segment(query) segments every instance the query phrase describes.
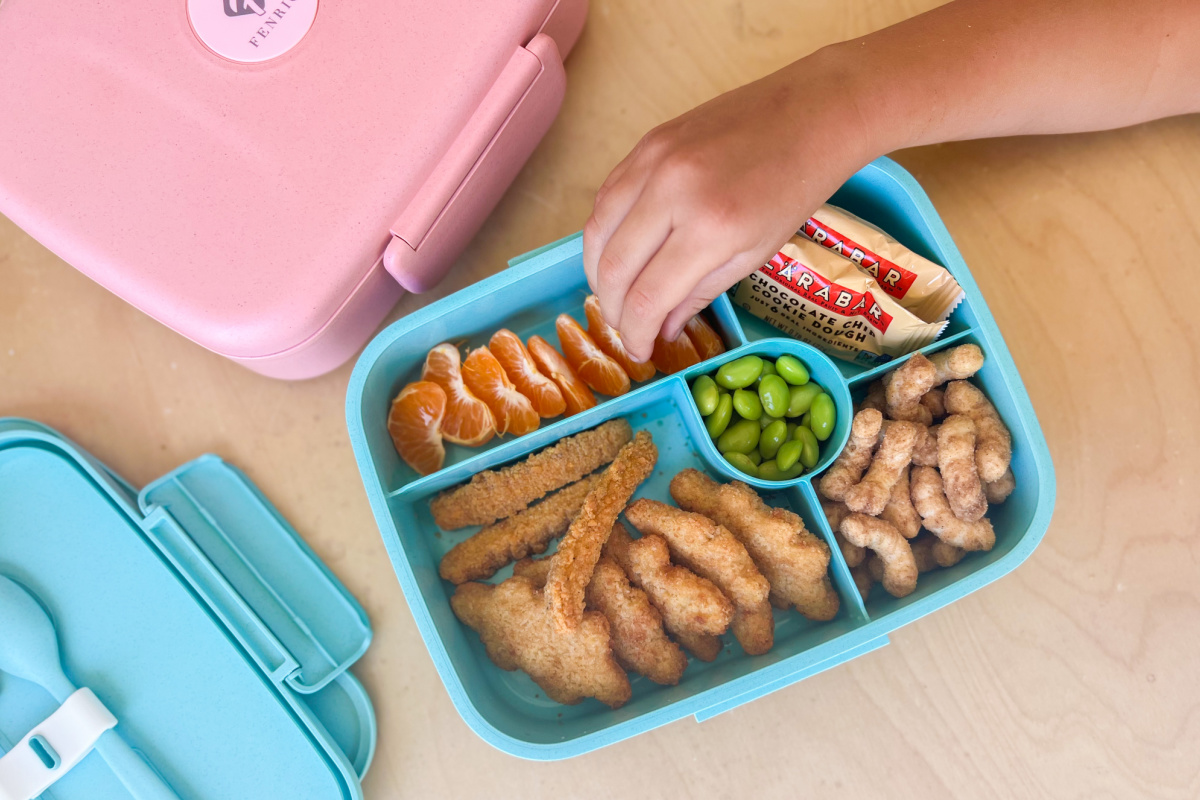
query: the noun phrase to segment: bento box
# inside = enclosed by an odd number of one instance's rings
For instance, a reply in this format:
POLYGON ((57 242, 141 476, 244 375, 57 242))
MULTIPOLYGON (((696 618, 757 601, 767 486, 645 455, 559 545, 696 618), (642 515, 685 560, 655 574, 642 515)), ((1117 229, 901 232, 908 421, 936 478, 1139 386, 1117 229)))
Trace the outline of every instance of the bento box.
MULTIPOLYGON (((1054 471, 1045 441, 1015 365, 977 287, 931 203, 915 180, 894 162, 881 158, 854 175, 830 201, 881 227, 911 249, 948 267, 966 292, 940 339, 920 352, 931 352, 966 342, 976 343, 988 357, 976 379, 1012 431, 1016 492, 990 515, 998 538, 992 551, 973 553, 953 567, 924 574, 915 592, 898 600, 877 587, 862 601, 819 504, 813 482, 847 440, 852 398, 862 397, 870 383, 905 359, 872 368, 830 359, 735 307, 726 294, 710 305, 709 316, 729 349, 724 354, 683 371, 638 385, 624 395, 515 439, 497 440, 478 451, 449 446, 444 468, 423 478, 399 459, 385 427, 390 400, 404 384, 418 377, 426 351, 444 340, 478 346, 497 328, 508 327, 524 338, 536 333, 556 343, 554 320, 563 311, 580 320, 588 289, 582 266, 582 237, 572 236, 512 261, 509 269, 413 314, 384 330, 364 351, 349 382, 347 422, 365 487, 390 558, 430 654, 457 709, 476 734, 506 753, 544 761, 580 755, 691 714, 701 721, 884 645, 891 631, 972 592, 1013 569, 1031 553, 1047 530, 1055 499, 1054 471), (633 699, 615 711, 590 699, 572 707, 555 704, 523 673, 503 671, 490 662, 477 635, 457 620, 448 602, 455 588, 438 577, 438 562, 445 553, 475 529, 445 533, 435 526, 428 506, 432 497, 479 472, 514 462, 561 439, 619 416, 650 432, 659 448, 658 466, 633 497, 665 498, 672 475, 691 466, 722 482, 737 478, 757 487, 769 504, 790 509, 832 547, 831 577, 842 603, 835 619, 814 623, 793 612, 775 611, 775 647, 764 655, 747 656, 730 635, 715 662, 691 661, 678 686, 661 686, 632 675, 633 699), (746 353, 798 355, 835 400, 839 419, 821 461, 812 472, 781 485, 742 476, 717 453, 689 393, 690 380, 746 353)), ((508 577, 508 567, 492 580, 508 577)))

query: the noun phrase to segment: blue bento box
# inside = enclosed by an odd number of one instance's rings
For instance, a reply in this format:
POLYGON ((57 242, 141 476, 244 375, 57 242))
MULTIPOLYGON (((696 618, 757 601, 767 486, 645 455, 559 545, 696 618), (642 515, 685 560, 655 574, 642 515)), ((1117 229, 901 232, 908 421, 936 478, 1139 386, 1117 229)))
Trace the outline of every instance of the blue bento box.
MULTIPOLYGON (((886 644, 887 633, 963 597, 1013 569, 1033 551, 1048 527, 1055 500, 1054 472, 1047 446, 1017 369, 972 276, 923 190, 907 172, 889 159, 878 159, 851 178, 830 201, 885 229, 906 246, 948 267, 966 292, 941 339, 923 353, 970 341, 985 351, 987 363, 976 378, 1012 431, 1016 492, 990 515, 998 538, 993 551, 971 554, 954 567, 923 574, 914 593, 897 600, 877 586, 863 603, 819 506, 812 479, 830 462, 847 439, 852 397, 861 397, 871 381, 904 362, 903 358, 875 368, 831 360, 735 307, 723 295, 709 309, 730 351, 689 370, 636 385, 629 393, 520 437, 470 450, 450 445, 443 470, 422 478, 399 459, 385 428, 390 401, 405 383, 417 379, 427 350, 443 341, 482 345, 497 328, 509 327, 524 339, 536 333, 557 344, 553 320, 563 311, 583 321, 582 305, 588 292, 582 264, 582 238, 577 234, 513 260, 509 269, 431 305, 389 326, 368 345, 352 374, 347 397, 347 424, 365 487, 392 564, 440 676, 461 716, 480 737, 506 753, 546 761, 579 755, 689 715, 704 720, 886 644), (832 546, 831 574, 842 601, 838 616, 830 622, 810 622, 794 612, 776 611, 776 644, 768 654, 750 657, 728 635, 723 653, 711 664, 692 659, 678 686, 664 687, 632 674, 633 698, 617 711, 590 699, 574 707, 555 704, 525 674, 505 672, 489 662, 478 636, 455 618, 448 601, 455 588, 438 577, 441 556, 477 529, 442 532, 433 523, 427 502, 441 491, 617 416, 651 432, 660 452, 657 470, 634 495, 668 500, 667 484, 678 470, 693 466, 722 481, 739 478, 757 486, 769 504, 790 508, 832 546), (689 396, 689 380, 745 353, 799 354, 836 400, 839 422, 817 470, 784 485, 742 477, 717 453, 689 396)), ((492 580, 509 576, 507 567, 492 580)))

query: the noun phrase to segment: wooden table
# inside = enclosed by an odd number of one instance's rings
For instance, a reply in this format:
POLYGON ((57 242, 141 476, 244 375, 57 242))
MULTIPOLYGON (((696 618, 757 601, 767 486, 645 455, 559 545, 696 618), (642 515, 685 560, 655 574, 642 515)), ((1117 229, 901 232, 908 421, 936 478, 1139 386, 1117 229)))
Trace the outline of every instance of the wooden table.
MULTIPOLYGON (((1100 135, 1002 140, 938 146, 897 154, 928 191, 971 266, 1024 376, 1058 468, 1058 508, 1043 545, 1011 576, 893 635, 891 646, 703 724, 687 720, 564 764, 530 764, 498 753, 474 736, 454 711, 414 626, 374 525, 349 446, 342 412, 349 365, 317 380, 292 384, 261 378, 184 340, 97 287, 0 217, 0 414, 32 417, 59 428, 138 485, 203 452, 216 452, 244 468, 367 608, 377 637, 356 671, 373 695, 380 722, 378 753, 366 783, 367 798, 434 797, 786 797, 1196 797, 1200 786, 1200 318, 1200 119, 1188 117, 1100 135)), ((581 228, 605 174, 649 127, 823 45, 893 23, 933 4, 905 1, 594 0, 588 29, 568 63, 569 89, 562 115, 452 275, 435 293, 403 299, 393 319, 504 267, 507 258, 581 228)))

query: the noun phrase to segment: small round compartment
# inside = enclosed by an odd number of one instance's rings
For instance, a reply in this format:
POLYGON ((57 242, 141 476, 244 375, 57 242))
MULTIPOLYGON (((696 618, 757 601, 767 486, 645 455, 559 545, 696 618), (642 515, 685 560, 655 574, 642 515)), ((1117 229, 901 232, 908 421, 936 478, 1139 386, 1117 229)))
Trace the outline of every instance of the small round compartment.
POLYGON ((804 483, 825 469, 839 454, 847 441, 852 417, 852 401, 848 383, 832 360, 816 348, 796 340, 781 337, 758 340, 729 351, 716 358, 679 373, 689 387, 686 418, 700 454, 711 467, 723 475, 759 488, 775 490, 804 483), (690 384, 701 375, 714 375, 721 365, 747 355, 755 355, 773 360, 784 355, 794 356, 808 368, 811 380, 822 386, 834 400, 837 416, 834 432, 822 445, 820 458, 815 466, 798 477, 783 481, 769 481, 745 474, 728 462, 717 449, 715 443, 708 435, 703 420, 690 396, 690 384))

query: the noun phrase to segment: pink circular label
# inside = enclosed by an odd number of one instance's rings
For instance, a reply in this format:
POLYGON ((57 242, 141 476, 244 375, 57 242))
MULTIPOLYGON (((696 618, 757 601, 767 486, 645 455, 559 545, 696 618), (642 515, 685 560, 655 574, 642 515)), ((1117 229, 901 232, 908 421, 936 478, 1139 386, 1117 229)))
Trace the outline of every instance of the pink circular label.
POLYGON ((213 52, 232 61, 243 63, 257 63, 273 59, 291 50, 309 31, 316 16, 318 0, 187 0, 188 15, 192 28, 200 40, 213 52))

